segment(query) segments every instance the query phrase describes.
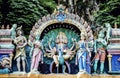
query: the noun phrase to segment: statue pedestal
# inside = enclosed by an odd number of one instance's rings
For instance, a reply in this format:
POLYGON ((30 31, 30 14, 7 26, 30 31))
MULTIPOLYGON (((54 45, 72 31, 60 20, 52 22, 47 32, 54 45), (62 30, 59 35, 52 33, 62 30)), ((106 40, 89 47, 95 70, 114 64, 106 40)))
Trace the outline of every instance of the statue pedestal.
POLYGON ((78 72, 77 77, 78 78, 91 78, 91 75, 86 73, 87 72, 78 72))
POLYGON ((120 75, 109 75, 105 74, 101 75, 96 74, 98 75, 93 75, 87 74, 85 73, 81 74, 77 73, 79 74, 72 74, 74 75, 68 74, 29 74, 31 75, 25 74, 0 74, 0 78, 120 78, 120 75))

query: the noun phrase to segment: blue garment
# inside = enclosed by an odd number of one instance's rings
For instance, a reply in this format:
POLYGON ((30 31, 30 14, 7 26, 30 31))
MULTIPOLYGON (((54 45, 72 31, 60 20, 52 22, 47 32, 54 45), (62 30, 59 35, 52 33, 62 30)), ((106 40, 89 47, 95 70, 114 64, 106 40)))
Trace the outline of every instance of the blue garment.
POLYGON ((80 48, 77 53, 78 58, 79 70, 80 71, 86 70, 86 63, 87 53, 85 45, 85 42, 81 42, 79 45, 79 49, 80 48))
POLYGON ((0 69, 0 74, 6 74, 10 73, 10 70, 7 68, 3 68, 5 69, 0 69))
POLYGON ((81 57, 79 57, 78 61, 79 59, 78 63, 79 61, 79 71, 86 70, 86 60, 87 54, 88 53, 84 52, 81 57))

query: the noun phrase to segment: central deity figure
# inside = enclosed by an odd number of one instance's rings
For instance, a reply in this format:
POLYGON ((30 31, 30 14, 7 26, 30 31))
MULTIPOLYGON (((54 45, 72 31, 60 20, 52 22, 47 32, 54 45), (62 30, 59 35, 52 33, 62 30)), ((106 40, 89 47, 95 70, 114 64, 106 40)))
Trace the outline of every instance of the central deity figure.
POLYGON ((56 67, 59 67, 59 65, 62 65, 62 71, 64 74, 65 70, 64 66, 65 68, 64 64, 65 60, 69 60, 67 59, 74 57, 74 53, 75 54, 73 50, 72 52, 74 45, 74 43, 70 49, 68 49, 67 45, 68 41, 66 36, 65 33, 61 32, 59 32, 56 38, 55 44, 56 43, 55 47, 52 48, 50 45, 50 41, 49 44, 49 46, 50 50, 46 49, 48 50, 45 51, 50 52, 45 54, 49 57, 52 57, 56 65, 56 67))

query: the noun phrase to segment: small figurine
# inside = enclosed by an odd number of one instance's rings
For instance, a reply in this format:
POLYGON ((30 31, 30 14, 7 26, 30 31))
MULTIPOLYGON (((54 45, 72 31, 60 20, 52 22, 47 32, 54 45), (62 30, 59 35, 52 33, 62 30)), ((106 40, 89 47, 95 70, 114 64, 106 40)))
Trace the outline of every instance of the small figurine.
POLYGON ((1 61, 0 62, 0 74, 6 74, 10 73, 10 58, 6 57, 3 57, 1 61))
POLYGON ((95 57, 94 64, 94 73, 96 73, 97 72, 98 62, 100 59, 100 74, 102 74, 104 69, 104 64, 106 55, 105 48, 107 44, 106 40, 104 38, 104 33, 103 32, 99 32, 98 39, 96 39, 94 43, 94 49, 95 55, 94 59, 95 57))
POLYGON ((21 63, 20 61, 22 60, 22 65, 24 73, 25 71, 25 63, 26 59, 25 46, 27 45, 27 41, 25 37, 24 35, 23 37, 23 33, 21 29, 22 27, 23 26, 17 28, 17 36, 14 40, 14 42, 16 45, 16 54, 14 58, 17 62, 17 65, 18 71, 22 71, 21 70, 20 62, 21 63))
POLYGON ((10 28, 11 34, 11 38, 14 39, 15 39, 16 36, 16 32, 17 24, 13 24, 11 30, 10 28))
POLYGON ((31 69, 32 72, 37 72, 38 67, 39 63, 39 62, 43 63, 43 60, 42 56, 43 58, 42 54, 43 56, 41 49, 42 49, 42 45, 39 39, 40 38, 38 34, 36 37, 35 43, 34 41, 33 44, 33 48, 31 49, 30 56, 32 56, 31 69))
POLYGON ((85 36, 84 33, 81 33, 81 38, 80 41, 77 43, 77 49, 78 49, 77 53, 76 53, 76 65, 78 65, 79 66, 79 72, 82 72, 83 71, 87 72, 86 67, 87 67, 86 61, 87 62, 87 55, 89 53, 90 56, 92 56, 90 55, 91 54, 88 48, 87 47, 85 42, 85 36), (87 53, 87 52, 89 52, 87 53))

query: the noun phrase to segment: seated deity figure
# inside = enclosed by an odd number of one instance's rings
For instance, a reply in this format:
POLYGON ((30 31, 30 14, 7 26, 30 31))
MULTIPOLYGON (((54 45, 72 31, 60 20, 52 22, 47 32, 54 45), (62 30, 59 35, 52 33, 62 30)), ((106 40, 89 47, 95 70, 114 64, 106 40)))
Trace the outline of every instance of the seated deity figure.
POLYGON ((31 71, 33 72, 37 72, 38 66, 39 66, 39 62, 43 63, 43 59, 42 56, 43 58, 42 54, 43 56, 42 52, 41 48, 42 50, 42 45, 39 39, 39 34, 38 36, 37 34, 36 39, 33 43, 33 48, 31 49, 30 56, 32 56, 31 67, 31 71))
POLYGON ((17 62, 17 65, 18 71, 21 71, 21 67, 23 67, 23 71, 25 72, 25 63, 26 59, 25 46, 27 45, 27 41, 25 37, 24 35, 23 37, 23 33, 21 29, 22 27, 23 26, 19 27, 15 30, 17 30, 17 36, 14 40, 15 45, 16 43, 16 53, 14 58, 17 62), (21 64, 21 59, 22 61, 22 66, 21 66, 20 62, 21 64))
POLYGON ((76 54, 76 66, 77 64, 79 68, 79 72, 84 72, 82 71, 87 72, 87 68, 86 70, 87 66, 87 63, 86 65, 87 61, 87 56, 88 54, 91 58, 91 54, 89 50, 86 42, 85 41, 85 37, 84 33, 81 33, 81 37, 80 41, 76 43, 76 46, 78 47, 76 47, 78 50, 76 54))
POLYGON ((10 73, 10 58, 8 57, 3 57, 0 62, 0 74, 6 74, 10 73))
POLYGON ((106 54, 105 48, 107 44, 106 40, 104 38, 104 33, 103 32, 99 32, 98 39, 96 39, 94 43, 94 49, 95 55, 94 59, 95 57, 94 64, 94 73, 98 72, 97 71, 97 67, 99 66, 98 64, 98 61, 100 61, 100 69, 100 74, 102 74, 104 69, 104 65, 106 54))

